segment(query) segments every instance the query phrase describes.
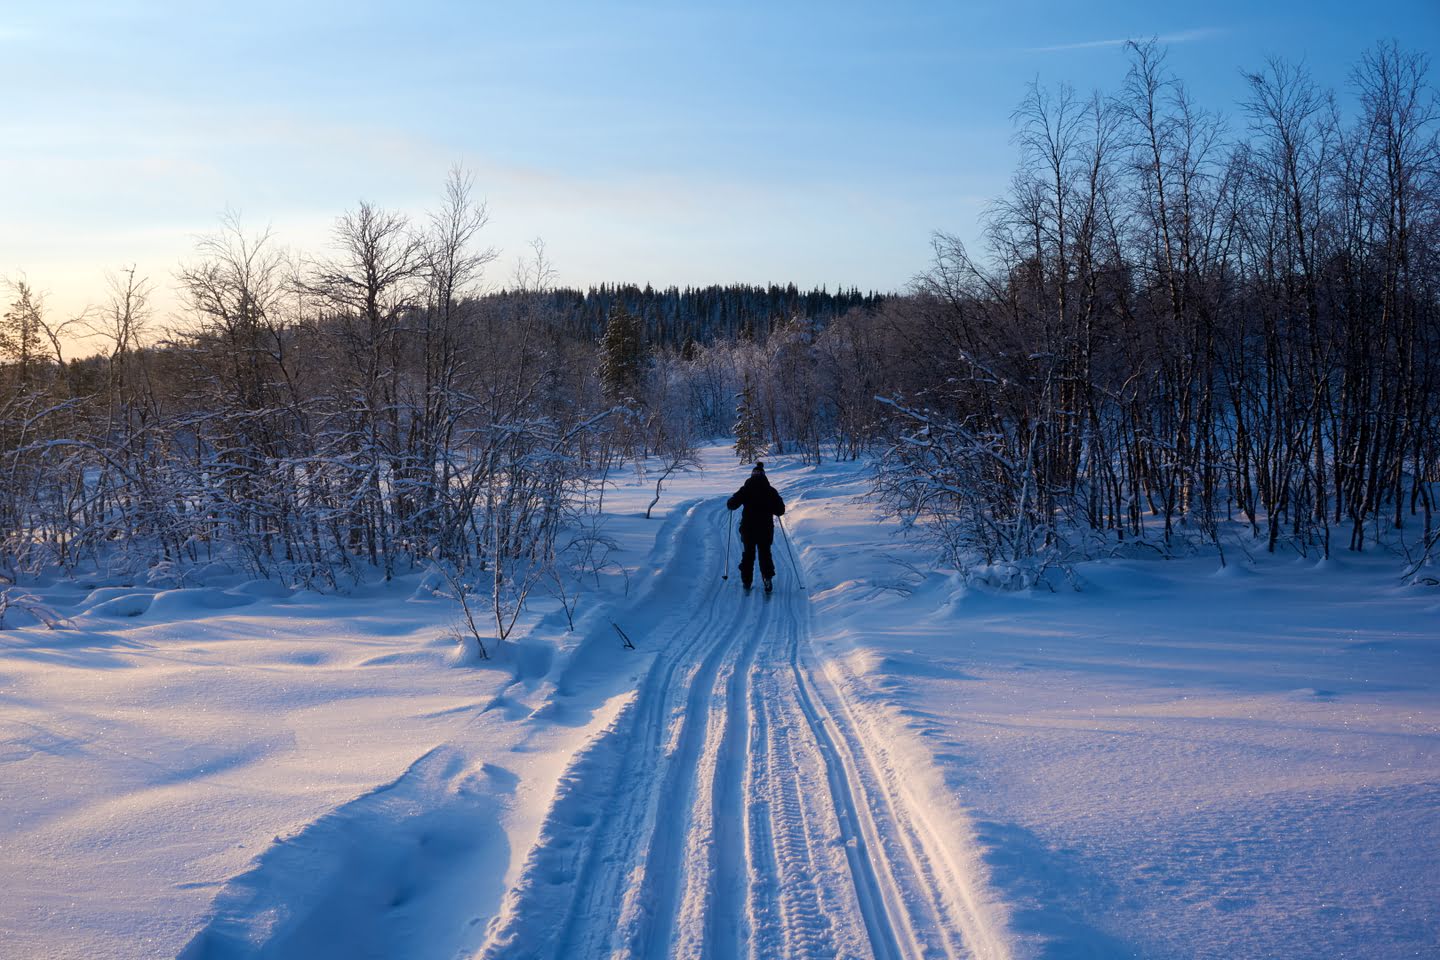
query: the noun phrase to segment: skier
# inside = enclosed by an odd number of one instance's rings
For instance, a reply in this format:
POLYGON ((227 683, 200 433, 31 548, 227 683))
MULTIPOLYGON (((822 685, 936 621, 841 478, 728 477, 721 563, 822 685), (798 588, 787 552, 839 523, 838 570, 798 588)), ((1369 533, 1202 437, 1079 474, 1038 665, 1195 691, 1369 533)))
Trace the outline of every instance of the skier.
POLYGON ((758 549, 760 571, 765 591, 772 592, 775 569, 771 551, 774 535, 774 517, 785 514, 785 504, 779 493, 771 486, 765 473, 763 462, 757 462, 748 480, 726 503, 730 511, 743 507, 739 528, 743 549, 739 567, 743 587, 749 591, 753 585, 753 569, 758 549))

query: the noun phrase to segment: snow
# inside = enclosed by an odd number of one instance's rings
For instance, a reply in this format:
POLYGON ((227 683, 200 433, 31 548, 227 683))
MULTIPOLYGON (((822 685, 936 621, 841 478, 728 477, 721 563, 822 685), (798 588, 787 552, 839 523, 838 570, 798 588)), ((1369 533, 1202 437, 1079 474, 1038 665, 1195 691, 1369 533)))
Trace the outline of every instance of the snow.
POLYGON ((834 676, 881 743, 904 744, 918 772, 930 768, 972 819, 994 889, 1009 907, 1016 951, 1035 956, 1251 957, 1440 956, 1440 598, 1431 590, 1402 587, 1394 555, 1347 555, 1327 562, 1259 554, 1221 569, 1213 554, 1177 560, 1108 560, 1080 565, 1078 592, 1059 580, 1056 592, 1005 593, 961 587, 953 577, 885 567, 884 552, 919 561, 870 518, 870 506, 834 495, 864 490, 859 478, 795 505, 792 524, 815 585, 820 648, 834 676))
POLYGON ((329 596, 209 575, 198 586, 162 591, 114 583, 25 585, 69 626, 0 630, 0 954, 19 957, 584 957, 588 956, 1435 957, 1440 935, 1440 594, 1399 585, 1395 557, 1345 555, 1324 565, 1288 556, 1095 561, 1076 568, 1076 585, 1010 593, 964 586, 874 514, 863 464, 806 465, 767 457, 804 575, 804 590, 779 539, 777 593, 743 595, 725 566, 725 498, 746 476, 724 446, 702 450, 701 471, 671 476, 650 521, 655 474, 628 473, 605 500, 617 563, 582 595, 573 634, 556 601, 540 600, 495 661, 481 661, 447 635, 456 611, 422 570, 329 596), (611 622, 636 640, 626 652, 611 622))

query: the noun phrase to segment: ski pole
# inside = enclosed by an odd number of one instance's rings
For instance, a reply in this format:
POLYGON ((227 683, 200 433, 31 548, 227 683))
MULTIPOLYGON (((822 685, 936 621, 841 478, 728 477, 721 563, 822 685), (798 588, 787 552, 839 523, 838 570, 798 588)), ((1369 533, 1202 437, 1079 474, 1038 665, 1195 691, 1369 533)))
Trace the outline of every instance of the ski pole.
POLYGON ((734 525, 727 520, 727 537, 724 572, 722 574, 722 580, 728 581, 729 559, 731 540, 734 525))
POLYGON ((799 567, 795 560, 793 552, 790 545, 790 539, 782 518, 777 517, 780 526, 790 562, 792 568, 795 572, 797 584, 802 591, 806 589, 799 567))

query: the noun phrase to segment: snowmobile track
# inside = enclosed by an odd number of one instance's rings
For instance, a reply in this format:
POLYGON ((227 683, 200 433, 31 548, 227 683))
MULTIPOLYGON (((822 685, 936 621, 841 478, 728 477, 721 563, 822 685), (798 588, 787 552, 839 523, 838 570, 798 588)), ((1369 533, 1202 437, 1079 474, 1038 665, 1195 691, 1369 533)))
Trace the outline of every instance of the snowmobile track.
POLYGON ((726 511, 719 499, 691 507, 681 525, 672 564, 681 564, 687 589, 649 601, 658 606, 640 644, 655 656, 626 708, 573 761, 562 779, 538 838, 489 933, 479 957, 548 960, 625 957, 766 958, 872 957, 877 960, 946 957, 1004 960, 1011 955, 1002 925, 992 917, 983 883, 951 837, 929 823, 876 739, 847 707, 839 688, 813 667, 809 651, 810 617, 807 599, 783 570, 772 598, 745 594, 719 578, 726 511))

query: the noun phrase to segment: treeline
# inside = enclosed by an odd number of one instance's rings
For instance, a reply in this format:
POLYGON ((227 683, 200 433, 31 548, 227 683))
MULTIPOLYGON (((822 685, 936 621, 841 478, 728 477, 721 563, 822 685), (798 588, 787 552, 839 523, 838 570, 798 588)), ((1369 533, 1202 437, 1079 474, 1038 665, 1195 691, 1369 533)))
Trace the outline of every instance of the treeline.
MULTIPOLYGON (((547 314, 570 336, 592 340, 600 338, 611 315, 618 310, 640 319, 647 342, 657 347, 683 347, 688 344, 705 344, 720 340, 765 340, 776 324, 799 317, 823 326, 852 309, 873 309, 884 301, 884 294, 837 289, 833 294, 824 288, 801 291, 794 284, 759 286, 738 284, 722 286, 653 288, 649 285, 602 284, 585 289, 559 288, 547 292, 543 300, 547 314)), ((486 299, 502 302, 516 295, 508 290, 487 295, 486 299)))
POLYGON ((531 588, 547 582, 571 605, 580 575, 604 565, 608 544, 596 520, 608 474, 622 461, 659 457, 660 475, 686 466, 699 439, 737 435, 746 451, 877 459, 876 494, 898 517, 935 540, 950 563, 1023 584, 1057 562, 1133 546, 1167 552, 1182 544, 1292 549, 1321 556, 1386 540, 1410 550, 1412 577, 1436 548, 1435 498, 1440 469, 1440 114, 1424 57, 1381 45, 1354 67, 1351 117, 1300 68, 1276 60, 1248 77, 1250 94, 1234 118, 1200 108, 1152 44, 1135 44, 1119 91, 1082 98, 1067 88, 1029 90, 1015 116, 1020 160, 1010 191, 990 209, 980 258, 947 235, 935 237, 933 262, 903 297, 762 287, 556 289, 541 245, 499 293, 485 293, 484 210, 458 173, 436 211, 418 222, 366 205, 340 218, 327 255, 293 255, 228 223, 177 274, 187 321, 180 330, 157 331, 143 279, 123 273, 108 302, 83 318, 106 351, 80 363, 62 359, 65 331, 26 284, 13 284, 0 335, 0 578, 92 568, 179 582, 211 560, 296 583, 330 586, 372 572, 433 563, 458 593, 483 592, 501 636, 531 588))
POLYGON ((504 638, 530 589, 550 578, 563 596, 579 575, 603 563, 606 545, 590 523, 597 483, 618 458, 614 412, 595 388, 594 345, 568 341, 547 321, 543 248, 517 272, 511 297, 491 304, 476 296, 484 269, 496 255, 478 244, 487 216, 463 174, 456 173, 439 208, 420 222, 364 204, 336 221, 332 250, 321 256, 294 256, 231 223, 204 241, 176 275, 187 323, 177 331, 157 330, 145 280, 128 271, 116 279, 110 301, 83 317, 84 329, 105 346, 100 357, 64 363, 62 330, 27 284, 15 283, 0 345, 9 359, 0 376, 0 581, 53 572, 109 575, 179 585, 212 562, 294 584, 333 588, 369 575, 434 564, 460 598, 483 597, 480 622, 493 615, 494 635, 504 638))
POLYGON ((1248 77, 1249 94, 1235 119, 1204 110, 1168 70, 1155 44, 1132 44, 1128 74, 1118 93, 1080 97, 1068 88, 1030 90, 1015 114, 1020 160, 1011 191, 995 204, 987 224, 988 259, 977 262, 954 237, 936 238, 934 266, 892 322, 908 328, 889 351, 892 437, 879 488, 902 515, 931 519, 951 554, 997 559, 1053 558, 1127 540, 1170 546, 1177 537, 1206 540, 1223 550, 1222 524, 1237 519, 1270 551, 1282 543, 1322 556, 1339 547, 1359 550, 1383 536, 1409 545, 1417 559, 1435 545, 1435 484, 1440 476, 1440 114, 1425 57, 1382 44, 1354 65, 1350 91, 1359 109, 1349 119, 1303 68, 1276 59, 1248 77))
MULTIPOLYGON (((419 567, 464 603, 466 631, 504 639, 533 588, 545 589, 573 613, 578 595, 606 564, 611 548, 600 515, 610 473, 627 461, 650 460, 662 479, 693 464, 695 440, 730 430, 739 368, 699 359, 699 339, 731 345, 736 356, 763 355, 775 326, 820 325, 840 310, 878 298, 776 286, 654 290, 612 285, 582 292, 554 288, 553 271, 538 241, 499 293, 486 291, 496 253, 482 244, 487 215, 465 174, 456 172, 435 212, 417 220, 365 204, 337 219, 329 250, 294 253, 228 219, 173 276, 183 300, 176 329, 161 328, 151 307, 152 281, 129 270, 114 278, 108 301, 63 322, 47 314, 43 298, 24 280, 11 281, 0 327, 0 587, 52 573, 185 585, 215 566, 324 590, 419 567), (671 364, 717 374, 704 393, 681 394, 671 364), (103 346, 97 355, 67 360, 63 347, 76 332, 103 346)), ((771 428, 806 437, 799 425, 776 416, 771 428)))
POLYGON ((985 256, 973 256, 954 236, 936 236, 933 262, 911 293, 818 325, 802 319, 782 324, 762 343, 718 342, 688 357, 660 354, 658 379, 689 399, 692 419, 714 428, 739 394, 744 443, 820 455, 880 454, 876 492, 905 523, 935 539, 951 564, 1029 583, 1051 564, 1133 545, 1168 552, 1180 544, 1247 545, 1323 556, 1385 540, 1408 552, 1412 577, 1436 550, 1436 483, 1440 481, 1440 117, 1426 59, 1385 44, 1366 54, 1352 71, 1353 117, 1299 67, 1278 60, 1247 76, 1249 96, 1231 119, 1197 105, 1155 44, 1132 44, 1128 74, 1118 92, 1082 97, 1068 88, 1030 88, 1015 115, 1020 161, 1009 192, 994 203, 985 222, 985 256))

